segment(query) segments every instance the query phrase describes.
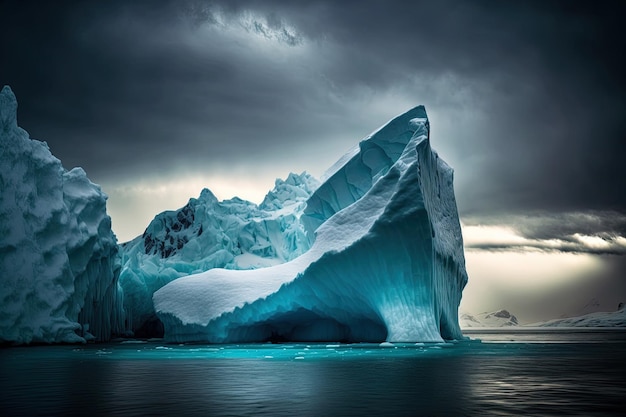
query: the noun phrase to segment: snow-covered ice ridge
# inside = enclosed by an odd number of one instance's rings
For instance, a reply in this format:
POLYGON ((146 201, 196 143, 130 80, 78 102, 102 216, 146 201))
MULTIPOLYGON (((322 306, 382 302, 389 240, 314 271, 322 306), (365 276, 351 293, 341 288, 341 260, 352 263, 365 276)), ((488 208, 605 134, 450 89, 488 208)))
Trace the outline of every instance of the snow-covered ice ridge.
POLYGON ((17 100, 9 87, 5 86, 0 93, 0 342, 27 343, 83 342, 87 339, 105 340, 122 331, 124 323, 121 292, 118 282, 120 268, 116 238, 112 231, 110 218, 106 213, 106 196, 97 185, 91 183, 81 168, 65 170, 58 159, 52 155, 46 143, 30 139, 28 133, 17 126, 17 100))
MULTIPOLYGON (((250 270, 238 270, 217 268, 173 280, 155 292, 153 298, 155 309, 165 328, 165 338, 170 341, 202 341, 219 343, 274 340, 317 341, 331 340, 412 342, 462 338, 457 313, 462 291, 467 281, 461 232, 453 188, 453 171, 430 147, 428 118, 422 105, 397 117, 367 137, 328 172, 326 179, 302 205, 293 205, 293 214, 304 207, 302 215, 294 215, 284 224, 297 231, 294 257, 288 251, 279 259, 287 262, 250 270)), ((144 253, 149 247, 144 236, 143 245, 144 253)))
POLYGON ((121 246, 123 268, 119 278, 124 290, 125 304, 129 325, 137 336, 154 336, 158 324, 152 300, 153 293, 166 284, 178 278, 214 268, 243 269, 261 268, 290 261, 308 250, 310 245, 299 219, 309 197, 320 183, 305 172, 299 175, 291 173, 286 180, 277 179, 273 190, 268 193, 260 205, 237 198, 220 201, 207 189, 203 189, 199 197, 190 199, 187 205, 176 211, 167 211, 160 214, 149 224, 144 234, 121 246))

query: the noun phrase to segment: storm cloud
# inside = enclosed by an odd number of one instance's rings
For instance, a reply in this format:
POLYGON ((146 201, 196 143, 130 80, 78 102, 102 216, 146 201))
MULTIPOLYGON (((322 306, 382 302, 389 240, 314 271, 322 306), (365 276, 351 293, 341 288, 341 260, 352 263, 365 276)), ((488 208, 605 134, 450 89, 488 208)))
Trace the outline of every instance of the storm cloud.
POLYGON ((607 211, 569 212, 554 213, 537 211, 530 214, 493 216, 489 218, 466 216, 463 221, 464 225, 465 247, 470 250, 509 251, 526 251, 533 250, 549 252, 561 252, 612 255, 626 255, 626 216, 616 212, 607 211))
MULTIPOLYGON (((291 170, 304 169, 319 173, 364 135, 400 112, 424 103, 431 117, 433 145, 455 169, 458 206, 462 216, 483 219, 539 212, 545 218, 563 213, 626 213, 626 192, 622 159, 626 154, 626 65, 621 55, 626 48, 621 22, 626 8, 621 1, 595 3, 564 1, 533 2, 449 1, 436 2, 342 1, 283 2, 232 1, 48 2, 4 1, 0 5, 0 83, 11 85, 19 100, 19 123, 34 137, 46 141, 67 167, 83 166, 94 181, 111 184, 141 177, 169 177, 181 172, 208 172, 215 168, 254 176, 256 170, 283 177, 291 170)), ((614 230, 596 230, 592 233, 623 233, 623 222, 614 230)))

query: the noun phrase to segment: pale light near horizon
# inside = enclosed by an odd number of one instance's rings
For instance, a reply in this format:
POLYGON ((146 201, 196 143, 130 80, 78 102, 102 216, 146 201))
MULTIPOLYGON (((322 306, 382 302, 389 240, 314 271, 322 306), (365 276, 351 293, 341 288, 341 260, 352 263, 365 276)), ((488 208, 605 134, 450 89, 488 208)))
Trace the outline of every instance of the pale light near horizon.
MULTIPOLYGON (((535 245, 545 248, 558 248, 563 242, 559 240, 541 240, 529 239, 519 235, 511 226, 469 226, 463 225, 463 235, 466 246, 485 244, 493 244, 503 247, 510 246, 509 249, 488 250, 482 249, 466 249, 466 265, 469 277, 468 283, 463 292, 460 311, 474 314, 508 308, 512 314, 517 314, 520 322, 525 324, 550 318, 573 314, 593 298, 600 298, 604 295, 580 290, 591 286, 606 266, 596 255, 585 253, 572 253, 555 250, 540 250, 535 245)), ((581 242, 605 245, 602 239, 589 236, 578 236, 581 242)))

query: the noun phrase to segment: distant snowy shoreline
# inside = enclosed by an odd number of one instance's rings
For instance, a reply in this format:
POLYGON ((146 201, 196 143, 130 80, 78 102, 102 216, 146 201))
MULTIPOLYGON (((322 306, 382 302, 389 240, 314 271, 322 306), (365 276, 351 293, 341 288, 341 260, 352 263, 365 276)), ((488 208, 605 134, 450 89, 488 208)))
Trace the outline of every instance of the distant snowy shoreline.
POLYGON ((466 313, 460 314, 460 324, 461 328, 464 333, 475 333, 511 331, 542 331, 549 332, 558 329, 558 331, 589 329, 593 331, 598 330, 606 329, 610 331, 613 329, 620 330, 626 330, 626 310, 622 306, 621 310, 606 312, 595 312, 573 317, 561 318, 555 319, 523 325, 519 325, 516 318, 507 311, 503 310, 491 313, 482 313, 476 316, 466 313))

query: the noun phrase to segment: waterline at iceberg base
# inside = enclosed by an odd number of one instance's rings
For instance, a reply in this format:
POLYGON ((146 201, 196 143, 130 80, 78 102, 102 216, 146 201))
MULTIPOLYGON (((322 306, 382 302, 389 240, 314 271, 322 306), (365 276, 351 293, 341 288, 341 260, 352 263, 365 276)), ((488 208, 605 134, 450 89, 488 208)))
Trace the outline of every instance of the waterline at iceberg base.
POLYGON ((453 170, 430 148, 429 125, 424 106, 419 106, 397 117, 369 136, 331 168, 323 182, 306 201, 303 212, 295 218, 305 230, 310 249, 289 262, 252 270, 214 269, 173 280, 153 294, 154 308, 165 329, 165 340, 173 342, 196 342, 229 343, 271 341, 354 341, 430 342, 463 338, 458 322, 458 309, 463 289, 467 281, 461 232, 453 188, 453 170))

